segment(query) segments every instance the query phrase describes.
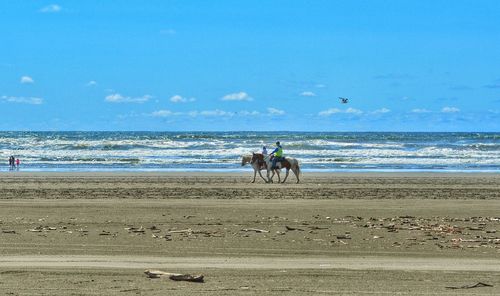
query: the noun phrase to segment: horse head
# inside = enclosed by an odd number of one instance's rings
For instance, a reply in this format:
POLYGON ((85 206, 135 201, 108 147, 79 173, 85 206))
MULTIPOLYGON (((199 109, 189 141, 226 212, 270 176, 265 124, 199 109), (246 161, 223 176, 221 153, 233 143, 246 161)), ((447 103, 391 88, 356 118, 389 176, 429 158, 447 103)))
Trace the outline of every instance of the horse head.
POLYGON ((260 161, 258 160, 263 160, 263 155, 258 153, 253 152, 252 154, 252 158, 250 162, 250 163, 254 164, 253 163, 260 161))
POLYGON ((243 154, 242 159, 241 165, 244 166, 248 163, 250 163, 252 158, 252 156, 248 155, 244 155, 243 154))

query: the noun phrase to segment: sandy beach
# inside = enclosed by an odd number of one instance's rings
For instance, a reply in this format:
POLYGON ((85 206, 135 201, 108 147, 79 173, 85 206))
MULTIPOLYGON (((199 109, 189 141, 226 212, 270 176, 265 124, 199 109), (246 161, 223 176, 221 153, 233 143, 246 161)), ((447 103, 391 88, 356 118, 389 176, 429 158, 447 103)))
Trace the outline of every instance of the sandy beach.
POLYGON ((305 173, 300 184, 294 184, 293 175, 288 184, 264 184, 262 179, 251 185, 252 173, 21 173, 0 174, 0 290, 9 295, 164 295, 169 292, 179 295, 234 295, 238 294, 299 295, 312 294, 383 295, 499 295, 500 289, 500 174, 376 173, 305 173), (159 269, 171 272, 204 274, 206 282, 202 284, 145 278, 144 269, 159 269), (449 289, 480 282, 494 286, 466 289, 449 289))

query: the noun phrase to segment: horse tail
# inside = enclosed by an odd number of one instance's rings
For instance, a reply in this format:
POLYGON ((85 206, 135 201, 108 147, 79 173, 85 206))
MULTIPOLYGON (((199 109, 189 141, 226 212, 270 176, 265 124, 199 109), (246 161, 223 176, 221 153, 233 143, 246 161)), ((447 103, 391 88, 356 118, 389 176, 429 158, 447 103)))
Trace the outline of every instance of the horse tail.
POLYGON ((300 175, 301 173, 301 172, 298 160, 297 159, 293 159, 293 167, 295 167, 297 171, 297 175, 300 175))

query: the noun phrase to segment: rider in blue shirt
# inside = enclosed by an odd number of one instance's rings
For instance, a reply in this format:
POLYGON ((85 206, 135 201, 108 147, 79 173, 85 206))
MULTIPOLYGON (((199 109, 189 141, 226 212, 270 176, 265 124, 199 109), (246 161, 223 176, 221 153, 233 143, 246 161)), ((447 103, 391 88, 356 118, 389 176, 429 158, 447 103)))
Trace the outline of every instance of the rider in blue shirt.
POLYGON ((279 141, 277 141, 276 144, 277 147, 269 154, 274 156, 272 160, 272 165, 271 169, 276 169, 276 163, 283 160, 283 151, 282 146, 281 146, 279 141))

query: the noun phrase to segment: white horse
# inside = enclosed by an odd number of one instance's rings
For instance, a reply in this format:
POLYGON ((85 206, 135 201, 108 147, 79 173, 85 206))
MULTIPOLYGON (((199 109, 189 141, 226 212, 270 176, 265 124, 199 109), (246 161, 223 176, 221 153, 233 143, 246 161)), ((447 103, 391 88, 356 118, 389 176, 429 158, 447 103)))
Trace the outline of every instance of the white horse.
MULTIPOLYGON (((255 163, 260 163, 264 162, 266 164, 267 174, 268 179, 265 183, 273 183, 272 179, 275 173, 278 175, 278 183, 284 183, 288 179, 290 169, 292 170, 297 179, 297 183, 299 183, 300 168, 298 160, 294 158, 287 157, 283 160, 276 163, 276 168, 272 170, 272 162, 269 156, 256 153, 253 153, 250 163, 254 164, 255 163), (285 167, 286 171, 286 175, 283 181, 281 182, 280 175, 280 169, 285 167), (270 177, 270 172, 272 174, 270 177)), ((259 173, 260 175, 260 170, 259 173)))
POLYGON ((241 165, 244 166, 249 162, 254 170, 254 177, 252 183, 255 183, 256 177, 257 172, 258 172, 260 177, 267 183, 268 183, 268 179, 267 181, 262 175, 260 170, 267 169, 265 166, 265 161, 264 163, 252 162, 252 159, 253 155, 245 155, 243 156, 242 157, 242 161, 241 165))

